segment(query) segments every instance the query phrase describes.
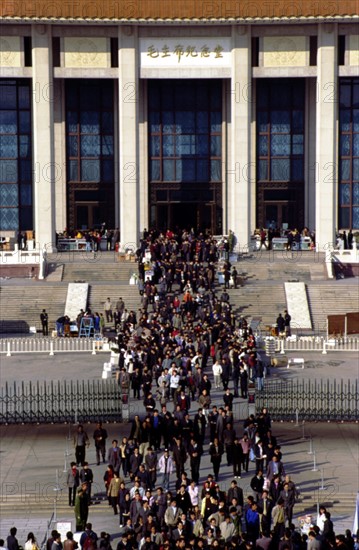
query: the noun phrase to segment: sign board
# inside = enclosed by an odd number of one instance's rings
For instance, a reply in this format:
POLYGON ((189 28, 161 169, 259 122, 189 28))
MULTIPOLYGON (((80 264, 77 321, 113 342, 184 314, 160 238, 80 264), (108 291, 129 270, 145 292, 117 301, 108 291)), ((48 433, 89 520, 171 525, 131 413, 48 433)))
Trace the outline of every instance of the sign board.
POLYGON ((61 536, 61 539, 62 543, 66 540, 67 536, 66 537, 67 532, 72 531, 72 522, 70 521, 60 521, 56 523, 56 528, 58 532, 61 536))

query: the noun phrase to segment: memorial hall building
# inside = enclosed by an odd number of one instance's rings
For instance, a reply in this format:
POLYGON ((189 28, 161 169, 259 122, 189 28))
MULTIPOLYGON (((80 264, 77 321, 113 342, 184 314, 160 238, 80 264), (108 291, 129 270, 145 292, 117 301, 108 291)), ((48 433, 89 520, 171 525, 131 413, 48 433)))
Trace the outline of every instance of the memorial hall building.
POLYGON ((20 231, 34 231, 36 242, 50 250, 55 248, 55 232, 93 229, 106 222, 106 228, 120 228, 121 245, 137 243, 143 228, 194 227, 218 235, 233 230, 240 247, 246 247, 255 228, 272 226, 314 230, 319 248, 335 241, 336 231, 359 230, 359 17, 357 0, 3 0, 0 13, 0 235, 14 237, 20 231))

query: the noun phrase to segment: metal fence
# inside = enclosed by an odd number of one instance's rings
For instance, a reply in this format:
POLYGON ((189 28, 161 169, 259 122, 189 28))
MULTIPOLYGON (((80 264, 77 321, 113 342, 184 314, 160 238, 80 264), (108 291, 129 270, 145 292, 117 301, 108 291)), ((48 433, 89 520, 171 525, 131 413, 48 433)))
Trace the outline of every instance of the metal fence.
POLYGON ((116 381, 112 379, 108 380, 76 381, 62 382, 58 381, 26 383, 22 382, 6 383, 0 390, 0 424, 47 423, 79 422, 112 421, 122 421, 122 405, 120 389, 116 381))
POLYGON ((99 351, 105 351, 109 352, 109 346, 104 346, 102 339, 88 338, 6 338, 0 339, 0 354, 6 354, 8 357, 14 354, 31 353, 45 353, 52 355, 59 353, 69 353, 86 352, 94 354, 99 351))
MULTIPOLYGON (((353 352, 359 353, 359 338, 355 337, 337 338, 329 338, 309 336, 307 337, 300 337, 296 339, 289 339, 271 338, 275 344, 275 352, 283 354, 289 352, 321 352, 322 354, 326 354, 331 351, 336 352, 338 351, 353 352)), ((264 347, 266 347, 266 342, 271 339, 270 338, 264 339, 264 347)))
POLYGON ((352 381, 320 380, 290 380, 272 382, 266 381, 264 390, 256 393, 256 408, 257 412, 263 407, 267 407, 273 420, 328 421, 359 421, 359 409, 358 380, 352 381))

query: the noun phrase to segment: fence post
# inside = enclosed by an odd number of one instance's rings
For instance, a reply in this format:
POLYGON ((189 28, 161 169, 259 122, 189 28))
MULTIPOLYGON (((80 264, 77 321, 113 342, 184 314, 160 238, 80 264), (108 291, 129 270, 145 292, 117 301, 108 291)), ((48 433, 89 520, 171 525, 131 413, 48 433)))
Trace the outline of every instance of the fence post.
POLYGON ((326 347, 326 342, 327 341, 323 340, 323 349, 322 354, 327 354, 326 347))
POLYGON ((281 352, 281 354, 285 354, 284 345, 284 340, 283 338, 280 342, 281 348, 280 354, 281 352))
POLYGON ((11 344, 9 340, 7 343, 7 352, 6 356, 9 357, 11 357, 11 344))
POLYGON ((51 341, 50 344, 50 351, 49 355, 52 356, 54 355, 53 345, 53 341, 51 341))
POLYGON ((97 342, 93 341, 92 346, 92 355, 96 355, 96 343, 97 342))

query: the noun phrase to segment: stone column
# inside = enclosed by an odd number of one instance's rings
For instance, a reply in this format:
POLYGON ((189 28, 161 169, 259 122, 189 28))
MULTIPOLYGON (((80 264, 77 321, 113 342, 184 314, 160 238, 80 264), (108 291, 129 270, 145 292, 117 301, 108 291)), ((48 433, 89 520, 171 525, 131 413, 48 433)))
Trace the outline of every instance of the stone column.
POLYGON ((36 244, 50 253, 55 249, 55 203, 54 196, 55 182, 54 127, 53 109, 54 101, 52 55, 51 44, 52 40, 51 25, 35 24, 32 27, 32 65, 33 77, 32 81, 33 91, 32 105, 33 127, 33 151, 34 173, 34 200, 35 236, 36 244))
POLYGON ((337 176, 337 150, 336 127, 338 94, 337 61, 337 25, 333 23, 321 23, 318 29, 317 83, 317 106, 316 129, 316 169, 317 173, 316 184, 316 241, 319 246, 317 250, 321 250, 329 244, 335 242, 335 230, 337 214, 337 188, 336 184, 337 176))
POLYGON ((228 183, 228 220, 227 229, 234 231, 240 251, 246 248, 250 240, 250 181, 251 177, 250 162, 250 151, 251 137, 250 133, 251 111, 251 39, 250 28, 245 26, 232 27, 232 63, 231 96, 230 102, 231 108, 229 136, 230 140, 228 155, 227 175, 228 183))
POLYGON ((136 249, 138 241, 139 229, 138 225, 139 213, 139 175, 138 152, 138 102, 139 84, 137 62, 137 30, 130 26, 119 27, 119 147, 119 173, 120 203, 119 207, 120 219, 121 247, 131 247, 136 249))

